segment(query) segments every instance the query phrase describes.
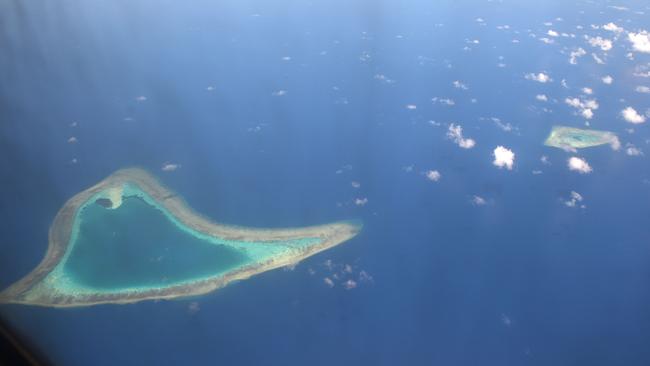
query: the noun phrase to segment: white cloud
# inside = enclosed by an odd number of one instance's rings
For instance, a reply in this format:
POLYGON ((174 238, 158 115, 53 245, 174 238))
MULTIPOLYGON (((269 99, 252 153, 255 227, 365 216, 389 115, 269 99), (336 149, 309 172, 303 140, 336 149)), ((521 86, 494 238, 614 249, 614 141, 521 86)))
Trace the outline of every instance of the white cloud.
POLYGON ((631 107, 628 107, 621 111, 621 114, 626 121, 630 123, 637 124, 644 123, 645 121, 645 117, 639 114, 635 109, 631 107))
MULTIPOLYGON (((564 204, 569 207, 576 207, 578 203, 582 202, 583 201, 583 197, 578 192, 572 191, 571 192, 569 200, 565 201, 564 204)), ((586 206, 582 205, 581 207, 583 208, 586 206)))
POLYGON ((604 51, 608 51, 612 49, 612 41, 608 39, 602 39, 604 38, 597 36, 599 37, 591 38, 587 37, 587 39, 590 45, 594 47, 599 47, 604 51))
POLYGON ((536 98, 538 101, 542 101, 544 102, 548 101, 548 97, 546 95, 542 94, 538 94, 537 96, 536 94, 536 98))
POLYGON ((368 199, 366 198, 356 198, 354 202, 356 206, 363 206, 367 204, 368 203, 368 199))
POLYGON ((584 158, 572 157, 568 159, 568 165, 569 169, 573 171, 577 171, 582 174, 586 174, 591 173, 593 169, 591 167, 584 158))
POLYGON ((603 83, 609 85, 613 83, 613 77, 609 75, 605 76, 601 79, 603 83))
POLYGON ((620 33, 624 31, 624 29, 623 28, 618 26, 612 22, 609 23, 604 25, 603 24, 603 29, 609 31, 617 33, 620 33))
POLYGON ((599 56, 594 53, 591 53, 592 57, 597 64, 605 64, 605 61, 599 57, 599 56))
POLYGON ((391 84, 395 83, 395 80, 389 78, 383 74, 375 74, 373 78, 387 84, 391 84))
POLYGON ((469 149, 474 147, 476 143, 474 139, 468 138, 463 138, 462 127, 459 125, 452 124, 449 126, 448 131, 446 136, 459 146, 462 148, 469 149))
POLYGON ((634 33, 632 32, 628 33, 628 39, 632 44, 634 50, 645 53, 650 53, 650 32, 643 30, 638 33, 634 33))
POLYGON ((351 279, 347 279, 349 280, 345 281, 343 285, 346 290, 350 290, 356 288, 357 286, 357 282, 351 279))
POLYGON ((180 164, 170 163, 166 163, 162 166, 161 170, 165 172, 171 172, 176 170, 180 168, 181 166, 180 164))
POLYGON ((414 104, 409 104, 405 106, 406 109, 411 110, 416 110, 417 108, 418 107, 414 104))
POLYGON ((542 72, 541 72, 537 74, 532 73, 526 74, 525 77, 527 80, 531 80, 536 81, 542 83, 546 83, 552 81, 552 80, 549 75, 546 74, 542 72))
POLYGON ((574 65, 577 64, 577 58, 581 57, 585 55, 586 55, 586 51, 582 48, 578 48, 577 50, 571 52, 570 54, 570 58, 569 62, 574 65))
POLYGON ((277 90, 279 91, 274 91, 271 95, 276 97, 283 96, 287 94, 287 91, 285 90, 277 90))
POLYGON ((600 107, 595 99, 588 99, 570 98, 566 98, 565 101, 566 104, 572 107, 580 110, 580 113, 584 118, 589 119, 593 118, 593 110, 596 110, 600 107))
POLYGON ((502 146, 498 146, 494 149, 493 154, 494 158, 493 163, 496 167, 502 168, 504 167, 511 171, 514 165, 515 155, 513 151, 502 146))
POLYGON ((540 161, 545 165, 551 165, 551 163, 548 157, 544 155, 543 154, 540 158, 540 161))
POLYGON ((427 179, 428 179, 431 181, 436 182, 440 180, 441 176, 441 174, 436 170, 430 170, 425 173, 427 179))
POLYGON ((650 93, 650 87, 646 86, 637 86, 635 90, 636 92, 643 93, 650 93))
POLYGON ((583 87, 585 88, 582 88, 582 92, 585 94, 589 95, 593 94, 593 89, 587 87, 583 87))
POLYGON ((548 30, 547 35, 554 37, 558 37, 559 36, 558 32, 557 32, 553 30, 548 30))
POLYGON ((67 141, 69 143, 77 143, 78 141, 79 140, 75 137, 74 136, 70 137, 67 141))
POLYGON ((642 151, 642 150, 631 144, 628 144, 626 147, 626 154, 630 156, 640 156, 644 155, 642 151))
POLYGON ((476 205, 477 206, 482 206, 487 204, 487 201, 483 198, 477 195, 474 195, 472 198, 472 204, 476 205))
POLYGON ((467 85, 457 80, 452 83, 454 87, 460 89, 464 90, 468 90, 468 89, 467 85))
POLYGON ((581 111, 581 115, 585 118, 588 119, 592 119, 594 114, 593 115, 593 111, 590 109, 585 109, 581 111))
POLYGON ((432 102, 441 104, 451 106, 455 105, 455 101, 451 99, 447 98, 443 98, 436 97, 432 98, 432 102))

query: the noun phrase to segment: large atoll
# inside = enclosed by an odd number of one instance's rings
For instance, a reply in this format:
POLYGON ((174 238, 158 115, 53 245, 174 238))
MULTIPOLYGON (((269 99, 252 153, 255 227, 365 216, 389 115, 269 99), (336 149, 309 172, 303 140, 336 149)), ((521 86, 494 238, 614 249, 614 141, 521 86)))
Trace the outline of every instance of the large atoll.
POLYGON ((0 294, 0 302, 59 307, 81 306, 108 303, 128 303, 151 299, 167 299, 204 294, 223 287, 233 281, 245 279, 257 274, 277 268, 292 265, 310 256, 339 244, 355 236, 361 229, 360 223, 347 221, 309 227, 280 229, 258 229, 219 224, 211 221, 193 211, 180 197, 166 188, 144 170, 133 168, 117 171, 94 186, 74 196, 60 209, 50 228, 48 249, 44 259, 33 271, 0 294))

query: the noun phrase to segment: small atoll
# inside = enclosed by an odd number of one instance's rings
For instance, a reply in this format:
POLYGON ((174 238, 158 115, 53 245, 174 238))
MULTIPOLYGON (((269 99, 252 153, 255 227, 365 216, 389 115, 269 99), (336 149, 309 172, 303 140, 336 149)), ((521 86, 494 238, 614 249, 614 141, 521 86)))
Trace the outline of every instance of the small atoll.
POLYGON ((361 229, 361 223, 347 221, 301 228, 261 229, 232 226, 215 223, 196 213, 179 197, 142 169, 132 168, 117 171, 94 186, 72 197, 58 212, 49 230, 49 246, 44 259, 32 272, 0 293, 0 302, 57 307, 83 306, 107 303, 130 303, 145 300, 168 299, 205 294, 225 286, 229 283, 280 267, 289 266, 354 237, 361 229))
POLYGON ((615 133, 607 131, 592 130, 561 126, 554 126, 545 142, 545 145, 559 148, 566 150, 572 150, 608 144, 616 151, 620 146, 620 143, 615 133))

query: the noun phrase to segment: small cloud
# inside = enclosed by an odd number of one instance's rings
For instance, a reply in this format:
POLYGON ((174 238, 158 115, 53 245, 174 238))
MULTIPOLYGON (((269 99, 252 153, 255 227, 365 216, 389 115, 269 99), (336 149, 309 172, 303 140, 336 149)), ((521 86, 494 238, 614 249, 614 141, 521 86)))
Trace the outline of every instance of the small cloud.
POLYGON ((405 109, 412 110, 416 110, 417 108, 418 107, 414 104, 409 104, 405 106, 407 108, 405 109))
POLYGON ((368 199, 366 198, 356 198, 354 202, 356 206, 364 206, 368 203, 368 199))
POLYGON ((468 90, 468 89, 467 85, 457 80, 452 83, 454 87, 460 89, 464 90, 468 90))
POLYGON ((627 144, 626 147, 625 151, 627 155, 632 156, 642 156, 644 155, 641 149, 638 148, 632 144, 627 144))
MULTIPOLYGON (((583 201, 583 197, 578 192, 572 191, 571 190, 570 197, 568 200, 564 201, 564 204, 568 207, 577 207, 579 203, 583 201)), ((581 205, 582 208, 585 208, 585 205, 581 205)))
POLYGON ((66 141, 69 143, 73 144, 78 142, 77 138, 73 136, 71 137, 66 141))
POLYGON ((193 315, 199 312, 200 310, 200 306, 198 302, 191 302, 188 306, 188 313, 191 315, 193 315))
POLYGON ((162 166, 161 170, 165 172, 171 172, 181 168, 181 166, 180 164, 170 163, 166 163, 162 166))
POLYGON ((147 97, 145 96, 139 96, 134 99, 139 102, 143 102, 147 100, 147 97))
POLYGON ((537 96, 536 94, 536 100, 544 102, 547 102, 548 101, 548 97, 546 95, 542 94, 538 94, 537 96))
POLYGON ((436 182, 440 180, 441 178, 441 174, 436 170, 430 170, 425 173, 427 179, 431 181, 436 182))
POLYGON ((603 24, 603 29, 609 31, 617 33, 620 33, 624 31, 624 29, 623 28, 618 26, 612 22, 609 23, 604 25, 603 24))
POLYGON ((585 88, 582 88, 582 92, 585 94, 589 95, 593 94, 593 89, 587 87, 583 87, 585 88))
POLYGON ((518 128, 514 126, 507 122, 502 122, 501 119, 495 117, 491 117, 490 120, 496 124, 499 128, 506 132, 509 132, 518 131, 518 128))
POLYGON ((395 80, 388 78, 386 75, 382 74, 375 74, 374 77, 374 79, 381 81, 383 83, 387 84, 391 84, 395 83, 395 80))
POLYGON ((354 188, 360 188, 361 184, 359 182, 353 181, 352 180, 351 185, 354 188))
POLYGON ((463 137, 462 127, 459 125, 452 124, 449 126, 448 131, 446 136, 459 146, 465 149, 470 149, 474 147, 476 143, 474 139, 468 138, 463 137))
POLYGON ((351 279, 347 279, 349 280, 345 281, 343 285, 346 290, 350 290, 356 288, 357 286, 357 282, 351 279))
POLYGON ((551 165, 551 163, 548 157, 544 155, 543 154, 540 158, 540 162, 541 160, 542 164, 547 165, 551 165))
POLYGON ((592 172, 593 170, 590 165, 589 165, 585 159, 577 157, 576 158, 575 156, 568 159, 568 166, 571 171, 576 171, 582 174, 587 174, 592 172))
POLYGON ((473 205, 478 206, 483 206, 487 204, 487 202, 484 198, 477 195, 474 195, 471 201, 473 205))
POLYGON ((455 105, 455 101, 451 99, 447 98, 443 98, 435 97, 433 99, 432 97, 432 102, 441 104, 449 106, 453 106, 455 105))
POLYGON ((558 37, 559 35, 559 33, 553 30, 548 30, 547 35, 551 36, 552 37, 558 37))
POLYGON ((608 39, 604 39, 601 37, 595 37, 593 38, 587 37, 587 39, 590 45, 594 47, 600 47, 600 49, 604 51, 608 51, 612 49, 612 41, 608 39))
POLYGON ((279 90, 277 91, 273 91, 271 95, 275 97, 278 97, 283 96, 287 94, 287 91, 285 90, 279 90))
POLYGON ((527 80, 531 80, 536 81, 542 83, 546 83, 552 81, 552 80, 549 75, 546 74, 542 72, 541 72, 537 74, 532 73, 526 74, 525 77, 527 80))
POLYGON ((644 123, 645 121, 645 117, 639 114, 635 109, 631 107, 628 107, 621 111, 621 114, 626 121, 630 123, 637 124, 644 123))
POLYGON ((511 327, 513 324, 513 322, 511 318, 505 314, 501 314, 501 321, 503 325, 507 327, 511 327))
POLYGON ((594 60, 597 64, 604 65, 606 62, 597 55, 598 54, 592 53, 591 55, 594 60))
POLYGON ((493 153, 494 159, 492 164, 500 168, 504 167, 511 171, 514 165, 515 155, 513 151, 502 146, 498 146, 494 149, 493 153))
POLYGON ((570 106, 580 110, 580 113, 584 118, 589 119, 593 118, 593 110, 597 110, 599 107, 599 105, 595 99, 588 99, 570 98, 566 98, 565 103, 570 106))
POLYGON ((646 94, 650 93, 650 87, 646 86, 637 86, 635 89, 636 92, 642 93, 646 93, 646 94))
POLYGON ((328 277, 325 277, 323 280, 326 285, 331 288, 335 286, 334 281, 328 277))
POLYGON ((609 75, 605 76, 601 79, 603 83, 609 85, 613 83, 613 77, 609 75))
POLYGON ((578 58, 583 56, 586 55, 586 51, 582 48, 578 48, 577 50, 571 52, 570 54, 570 58, 569 60, 570 64, 575 65, 577 64, 577 60, 578 58))
POLYGON ((644 30, 643 30, 638 33, 634 33, 632 32, 628 33, 628 40, 632 43, 633 49, 639 52, 646 53, 650 53, 650 33, 644 30))
POLYGON ((367 272, 365 270, 361 270, 359 273, 358 278, 359 282, 364 283, 373 282, 374 280, 372 276, 367 272))

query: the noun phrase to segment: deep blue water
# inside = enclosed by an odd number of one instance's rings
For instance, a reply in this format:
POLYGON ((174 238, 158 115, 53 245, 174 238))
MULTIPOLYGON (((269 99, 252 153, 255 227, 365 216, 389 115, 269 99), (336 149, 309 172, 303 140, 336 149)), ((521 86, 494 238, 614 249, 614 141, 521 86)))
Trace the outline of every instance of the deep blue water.
POLYGON ((46 251, 48 226, 65 200, 122 167, 140 166, 152 171, 199 212, 223 223, 263 227, 301 226, 357 217, 366 224, 359 237, 309 259, 291 271, 275 270, 199 298, 61 310, 22 306, 0 306, 0 314, 57 364, 394 365, 650 365, 650 225, 649 121, 636 125, 624 121, 619 112, 630 105, 642 115, 650 108, 650 95, 634 91, 637 86, 649 85, 650 55, 633 49, 626 34, 650 29, 649 7, 642 1, 578 2, 390 1, 269 2, 259 1, 10 1, 0 3, 0 221, 0 287, 4 288, 34 269, 46 251), (617 151, 604 146, 569 153, 541 145, 553 124, 584 127, 586 120, 563 100, 574 97, 599 101, 590 127, 617 132, 623 147, 617 151), (513 170, 493 166, 491 153, 500 144, 516 153, 513 170), (464 135, 477 141, 473 149, 463 149, 445 136, 450 123, 462 125, 464 135), (566 160, 573 155, 586 159, 594 171, 583 175, 568 169, 566 160), (589 44, 585 36, 613 40, 613 48, 605 52, 589 44), (526 79, 527 73, 548 73, 553 81, 541 83, 526 79), (573 190, 582 196, 584 208, 566 206, 573 190), (626 29, 620 36, 601 28, 609 21, 626 29), (587 53, 572 66, 569 54, 580 47, 587 53), (438 170, 442 179, 430 182, 424 172, 438 170), (629 143, 647 155, 628 156, 629 143), (356 280, 357 288, 344 289, 347 279, 356 280), (168 163, 181 165, 174 171, 161 171, 168 163), (475 195, 485 199, 485 206, 471 203, 475 195), (606 74, 614 77, 611 86, 600 81, 606 74), (442 97, 455 100, 453 107, 439 102, 442 97), (492 118, 514 127, 506 132, 492 118), (453 87, 454 80, 464 83, 468 90, 453 87), (592 52, 606 63, 598 65, 592 52), (542 93, 548 102, 535 100, 542 93))

